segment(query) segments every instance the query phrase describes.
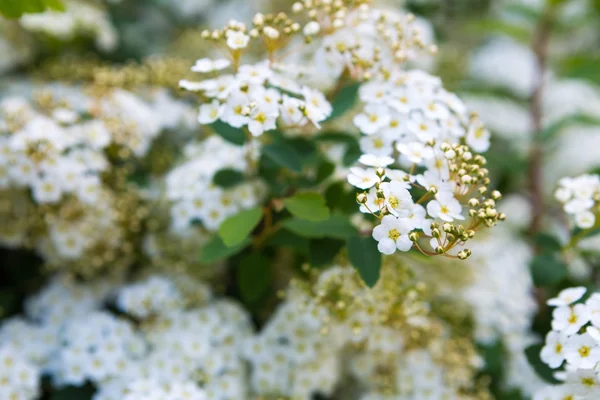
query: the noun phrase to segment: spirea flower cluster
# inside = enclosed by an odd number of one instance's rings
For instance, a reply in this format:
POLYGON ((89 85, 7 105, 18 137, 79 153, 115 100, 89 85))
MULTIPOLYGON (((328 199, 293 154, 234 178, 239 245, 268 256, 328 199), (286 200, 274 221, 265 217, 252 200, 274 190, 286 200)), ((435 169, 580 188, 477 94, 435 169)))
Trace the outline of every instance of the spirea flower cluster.
POLYGON ((186 161, 169 172, 166 177, 166 196, 172 203, 172 224, 175 230, 184 230, 189 227, 195 222, 200 222, 205 229, 215 232, 224 220, 242 210, 256 206, 261 198, 263 191, 259 179, 247 179, 225 188, 216 185, 214 181, 218 172, 225 171, 243 174, 250 168, 256 157, 252 148, 237 146, 225 141, 220 136, 214 135, 202 141, 187 144, 184 149, 186 161))
POLYGON ((232 301, 213 299, 209 289, 196 281, 191 287, 189 277, 150 276, 130 285, 104 282, 81 284, 60 277, 56 279, 38 295, 29 300, 25 318, 16 317, 5 321, 0 327, 0 355, 13 363, 6 362, 10 376, 8 390, 22 391, 24 398, 35 399, 40 373, 50 376, 55 386, 82 386, 86 381, 94 383, 98 390, 93 399, 163 399, 167 398, 206 399, 235 399, 246 398, 245 368, 241 356, 242 345, 252 334, 249 316, 232 301), (103 308, 105 303, 111 303, 120 313, 119 317, 103 308))
POLYGON ((598 376, 597 367, 600 360, 600 321, 597 316, 600 309, 600 294, 593 292, 585 302, 580 301, 587 291, 584 287, 575 287, 562 290, 557 297, 548 300, 548 305, 554 308, 552 316, 552 331, 547 334, 544 347, 541 352, 541 360, 553 369, 560 369, 554 375, 562 384, 549 387, 536 394, 536 398, 544 400, 558 398, 591 399, 597 398, 600 394, 600 381, 598 376))
POLYGON ((81 269, 98 269, 121 258, 125 264, 134 249, 130 237, 133 230, 139 230, 145 215, 140 194, 130 181, 131 174, 148 154, 153 143, 163 131, 184 125, 189 107, 175 101, 165 92, 160 90, 137 94, 120 89, 103 92, 100 88, 59 85, 48 86, 37 90, 30 96, 7 96, 0 103, 0 189, 10 204, 2 209, 2 242, 11 246, 26 246, 36 249, 51 265, 78 264, 85 256, 93 256, 92 267, 89 261, 81 269), (154 111, 168 107, 173 111, 171 115, 163 116, 154 111))
POLYGON ((559 186, 555 192, 556 199, 564 205, 563 209, 572 219, 576 227, 583 229, 588 229, 594 227, 596 223, 596 217, 598 213, 598 205, 600 201, 600 177, 597 175, 582 175, 574 178, 564 177, 559 182, 559 186))

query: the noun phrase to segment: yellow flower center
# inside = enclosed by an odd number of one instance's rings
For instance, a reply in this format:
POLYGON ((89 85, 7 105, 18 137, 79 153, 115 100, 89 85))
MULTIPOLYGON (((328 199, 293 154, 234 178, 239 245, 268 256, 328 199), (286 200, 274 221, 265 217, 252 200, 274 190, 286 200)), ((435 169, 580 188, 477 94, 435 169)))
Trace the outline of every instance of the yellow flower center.
POLYGON ((391 229, 388 234, 389 238, 395 241, 400 237, 400 234, 397 229, 391 229))
POLYGON ((583 347, 579 348, 579 353, 582 358, 585 358, 589 356, 590 354, 590 348, 586 346, 581 346, 583 347))

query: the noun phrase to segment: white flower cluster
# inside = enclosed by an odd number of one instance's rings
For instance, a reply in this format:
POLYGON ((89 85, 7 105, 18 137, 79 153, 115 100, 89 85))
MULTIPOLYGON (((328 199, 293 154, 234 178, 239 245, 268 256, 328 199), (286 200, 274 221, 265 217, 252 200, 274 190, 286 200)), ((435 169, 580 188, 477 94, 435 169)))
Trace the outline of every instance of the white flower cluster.
POLYGON ((166 197, 174 203, 172 210, 172 225, 178 231, 182 231, 189 227, 194 221, 200 221, 207 230, 213 231, 217 230, 222 221, 242 209, 247 209, 256 205, 261 197, 262 187, 258 181, 248 180, 227 188, 216 186, 213 181, 215 174, 221 170, 233 170, 242 174, 246 172, 248 167, 248 154, 252 161, 256 155, 249 153, 253 149, 237 146, 227 142, 219 136, 213 135, 200 142, 189 143, 183 151, 187 161, 171 170, 166 177, 166 197))
POLYGON ((567 177, 560 179, 558 188, 555 192, 556 199, 564 205, 564 211, 572 217, 576 226, 582 229, 588 229, 594 227, 596 223, 596 216, 598 205, 600 201, 600 176, 596 175, 586 175, 588 174, 572 178, 567 177))
MULTIPOLYGON (((205 286, 196 282, 192 292, 189 277, 183 279, 187 286, 180 290, 177 284, 182 279, 152 276, 129 286, 112 285, 110 293, 104 283, 82 285, 60 279, 54 281, 38 296, 29 301, 26 308, 29 321, 19 318, 8 319, 0 327, 0 348, 10 345, 52 379, 56 386, 68 385, 79 386, 91 381, 98 389, 94 400, 138 400, 149 399, 234 400, 246 398, 247 392, 245 367, 241 358, 242 346, 252 333, 250 318, 237 304, 224 300, 212 300, 205 286), (117 308, 124 313, 119 318, 102 309, 103 305, 115 301, 117 308), (204 294, 201 299, 196 296, 196 290, 204 294), (130 317, 135 317, 139 324, 132 323, 130 317)), ((10 381, 9 389, 20 387, 10 381)), ((33 383, 37 384, 38 376, 33 374, 33 383)))
POLYGON ((597 371, 600 360, 600 308, 600 293, 593 293, 584 303, 578 302, 586 292, 586 287, 575 287, 562 290, 557 297, 547 301, 548 305, 554 307, 552 323, 552 330, 547 334, 545 344, 541 351, 541 360, 552 368, 557 369, 564 365, 564 369, 555 373, 555 378, 565 383, 545 388, 536 394, 535 400, 549 400, 569 398, 585 400, 597 399, 600 395, 600 378, 597 371))
POLYGON ((140 157, 146 154, 152 141, 164 127, 162 118, 157 116, 152 104, 147 103, 134 94, 120 89, 99 100, 86 96, 75 88, 64 87, 51 90, 56 106, 44 109, 21 97, 5 98, 0 104, 0 154, 0 189, 12 186, 30 188, 34 199, 37 203, 58 203, 65 195, 73 195, 83 203, 92 204, 98 201, 101 189, 101 173, 109 169, 109 162, 104 152, 112 143, 124 146, 140 157))
POLYGON ((114 49, 118 44, 118 37, 117 32, 110 19, 110 17, 105 9, 99 5, 77 0, 65 0, 65 12, 47 11, 42 13, 26 14, 20 19, 20 24, 27 30, 32 32, 41 33, 63 40, 72 40, 80 36, 89 36, 94 39, 98 48, 104 51, 109 51, 114 49))
MULTIPOLYGON (((273 395, 302 400, 312 399, 316 395, 326 396, 339 395, 343 398, 359 398, 365 400, 388 399, 458 399, 458 389, 448 382, 444 366, 434 360, 434 354, 419 348, 405 349, 405 336, 402 331, 381 324, 377 316, 387 305, 377 301, 368 293, 369 289, 362 285, 362 289, 353 286, 351 292, 367 310, 346 310, 341 318, 330 308, 320 303, 302 289, 291 289, 285 302, 280 305, 261 333, 251 339, 245 347, 245 355, 252 365, 251 386, 257 395, 273 395), (381 386, 377 376, 382 371, 394 371, 385 384, 381 386), (349 380, 359 382, 353 393, 346 393, 343 383, 349 380)), ((324 293, 341 281, 350 280, 355 272, 351 268, 333 267, 321 275, 314 290, 324 293)), ((407 320, 405 328, 421 326, 424 322, 423 317, 414 315, 407 320)), ((344 307, 344 302, 340 300, 337 307, 344 307)), ((430 347, 436 349, 437 342, 430 347)), ((470 364, 479 360, 468 360, 470 364)))
MULTIPOLYGON (((260 136, 266 131, 275 129, 279 117, 287 129, 303 127, 311 121, 316 127, 332 113, 331 106, 323 94, 317 90, 301 85, 286 75, 287 68, 282 65, 274 65, 266 61, 253 65, 242 65, 232 74, 221 75, 217 78, 197 82, 181 81, 180 85, 187 90, 200 91, 209 99, 211 103, 201 105, 198 120, 201 124, 210 124, 220 120, 235 128, 247 127, 252 136, 260 136)), ((230 67, 231 63, 228 59, 211 60, 206 58, 197 61, 192 71, 206 74, 230 67)))
MULTIPOLYGON (((481 167, 486 161, 470 151, 482 152, 488 150, 490 135, 481 122, 468 116, 465 106, 458 97, 444 90, 439 79, 420 71, 403 71, 376 79, 360 87, 360 96, 365 105, 364 110, 354 118, 354 123, 365 136, 360 140, 362 155, 358 161, 371 168, 352 168, 348 177, 349 184, 370 192, 359 201, 363 213, 380 214, 382 223, 373 232, 374 238, 379 241, 379 250, 385 254, 393 254, 396 250, 407 251, 414 245, 408 235, 415 230, 420 230, 431 235, 431 223, 436 221, 449 222, 464 220, 463 207, 471 198, 480 194, 478 186, 485 181, 485 173, 481 167), (410 191, 411 186, 425 190, 425 195, 415 202, 410 191), (397 162, 410 168, 410 173, 387 167, 397 162), (469 147, 456 147, 463 139, 469 147), (414 173, 422 166, 425 170, 419 174, 414 173), (429 199, 425 207, 420 204, 429 199), (472 162, 480 165, 467 165, 472 162)), ((440 241, 435 240, 431 243, 433 248, 441 246, 440 241)), ((497 216, 491 209, 489 216, 497 216)))
MULTIPOLYGON (((314 36, 320 32, 327 32, 314 54, 315 72, 330 80, 339 78, 347 68, 352 77, 364 77, 376 74, 382 67, 387 69, 396 62, 419 61, 423 59, 423 50, 431 40, 430 27, 415 19, 414 15, 401 12, 394 8, 386 9, 374 8, 365 3, 355 9, 331 15, 324 13, 318 13, 314 20, 305 25, 303 33, 308 36, 314 36)), ((310 11, 310 6, 305 8, 310 11)))
MULTIPOLYGON (((537 306, 533 292, 534 288, 529 267, 533 255, 530 247, 519 238, 516 227, 504 224, 488 234, 475 240, 477 250, 467 262, 469 271, 464 271, 465 276, 471 275, 469 285, 459 294, 471 305, 475 326, 474 336, 477 342, 486 345, 493 345, 499 341, 503 342, 505 369, 504 382, 507 387, 519 389, 525 394, 531 396, 539 389, 544 386, 544 382, 539 378, 526 357, 525 350, 539 339, 531 333, 531 326, 537 310, 537 306)), ((499 205, 500 209, 510 208, 507 213, 515 209, 527 210, 526 200, 516 197, 504 199, 499 205)))
POLYGON ((108 168, 108 163, 102 151, 111 143, 111 136, 103 123, 96 120, 82 121, 79 113, 68 108, 57 108, 49 115, 45 115, 37 110, 24 98, 7 98, 0 105, 0 145, 3 156, 0 160, 0 185, 4 188, 11 186, 30 188, 34 199, 37 203, 58 203, 64 195, 72 194, 85 203, 93 203, 97 200, 101 185, 100 173, 108 168), (10 128, 15 124, 19 124, 18 130, 14 131, 10 128))
POLYGON ((25 359, 22 354, 13 347, 0 344, 0 398, 5 399, 14 399, 33 400, 39 398, 40 386, 39 382, 40 378, 40 373, 39 369, 25 359))

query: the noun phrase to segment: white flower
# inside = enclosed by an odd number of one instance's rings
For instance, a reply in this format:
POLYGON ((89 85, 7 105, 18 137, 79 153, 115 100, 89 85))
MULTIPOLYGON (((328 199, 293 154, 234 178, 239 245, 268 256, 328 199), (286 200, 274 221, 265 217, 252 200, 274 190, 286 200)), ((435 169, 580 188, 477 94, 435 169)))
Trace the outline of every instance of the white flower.
POLYGON ((360 189, 368 189, 374 186, 380 179, 375 172, 373 168, 364 169, 356 167, 350 168, 350 173, 347 178, 349 183, 354 186, 360 189))
POLYGON ((248 128, 252 135, 256 137, 262 135, 266 131, 275 129, 276 125, 276 120, 278 116, 278 112, 274 109, 265 107, 258 106, 252 113, 250 117, 250 121, 248 125, 248 128))
POLYGON ((552 329, 556 331, 563 332, 568 335, 574 334, 590 320, 590 316, 586 306, 582 304, 577 304, 572 307, 568 306, 557 307, 553 312, 552 329))
POLYGON ((236 31, 228 30, 226 34, 227 40, 227 46, 231 49, 236 50, 246 48, 249 42, 250 38, 249 36, 242 32, 236 31))
POLYGON ((194 72, 203 73, 207 73, 228 68, 231 64, 230 60, 225 59, 221 59, 213 60, 209 58, 204 58, 197 60, 195 64, 191 69, 194 72))
POLYGON ((563 187, 559 187, 555 192, 555 197, 559 202, 564 203, 568 202, 571 198, 572 196, 572 192, 569 188, 563 187))
POLYGON ((584 211, 577 213, 575 216, 575 223, 579 228, 584 229, 588 229, 592 228, 595 224, 596 218, 594 214, 592 212, 588 211, 584 211))
POLYGON ((586 333, 581 335, 575 334, 568 338, 564 351, 565 358, 569 364, 577 368, 590 369, 594 368, 596 364, 600 361, 600 349, 597 343, 589 334, 586 333))
POLYGON ((332 112, 332 106, 327 100, 324 94, 317 90, 306 87, 302 88, 302 94, 305 100, 305 107, 304 114, 317 128, 321 128, 319 124, 330 116, 332 112))
POLYGON ((589 313, 590 318, 590 322, 596 327, 600 327, 600 293, 595 293, 586 301, 585 305, 589 313))
POLYGON ((218 120, 223 112, 224 108, 218 100, 214 100, 210 103, 201 105, 198 118, 198 122, 204 125, 211 124, 218 120))
POLYGON ((285 124, 293 126, 298 125, 304 120, 304 116, 301 111, 301 106, 305 105, 305 103, 299 99, 284 95, 282 99, 282 103, 280 107, 281 118, 285 124))
POLYGON ((379 156, 389 156, 393 153, 392 140, 388 136, 382 135, 372 135, 370 136, 366 136, 361 138, 359 143, 362 152, 367 154, 371 154, 379 156))
POLYGON ((434 218, 439 218, 444 221, 451 222, 454 220, 463 220, 465 219, 462 213, 462 207, 458 201, 454 197, 451 193, 444 193, 436 195, 436 200, 430 201, 427 205, 427 211, 430 216, 434 218))
POLYGON ((385 167, 393 163, 394 161, 393 157, 383 156, 378 156, 370 154, 363 154, 358 161, 363 164, 374 167, 385 167))
POLYGON ((420 164, 425 160, 430 159, 434 157, 434 153, 431 147, 422 144, 418 142, 412 142, 407 144, 402 143, 398 143, 396 147, 403 157, 409 161, 413 163, 420 164))
POLYGON ((381 224, 374 228, 372 235, 374 239, 378 241, 378 248, 381 253, 388 255, 393 254, 397 249, 401 251, 409 251, 413 244, 407 235, 411 232, 411 227, 407 222, 390 215, 388 215, 383 217, 381 224))
POLYGON ((33 196, 35 201, 39 203, 54 203, 59 201, 61 197, 61 191, 59 185, 51 180, 52 179, 45 178, 36 181, 33 186, 33 196))
POLYGON ((314 21, 310 21, 304 26, 303 31, 304 35, 308 36, 312 36, 318 34, 320 30, 320 25, 318 22, 314 21))
POLYGON ((547 364, 554 369, 560 367, 565 359, 564 352, 564 347, 566 343, 567 337, 566 335, 553 331, 551 331, 547 334, 546 339, 545 346, 542 348, 540 356, 542 361, 547 364))
POLYGON ((560 306, 567 306, 579 300, 585 294, 587 289, 584 287, 577 287, 573 288, 568 288, 561 291, 557 297, 548 300, 547 303, 548 305, 557 307, 560 306))
POLYGON ((414 205, 412 197, 410 193, 407 189, 407 183, 405 182, 393 181, 389 183, 382 183, 379 188, 384 192, 385 200, 385 205, 390 213, 398 217, 407 217, 410 213, 414 205))
POLYGON ((354 124, 359 128, 361 132, 367 135, 375 134, 388 125, 391 119, 389 110, 386 105, 374 104, 368 104, 365 108, 363 113, 359 114, 354 117, 354 124))
POLYGON ((488 150, 490 145, 490 139, 491 135, 489 131, 485 127, 482 122, 476 121, 469 126, 467 133, 466 140, 466 144, 470 147, 475 151, 480 153, 484 152, 488 150))
POLYGON ((439 124, 435 121, 421 116, 417 114, 417 115, 411 117, 406 126, 408 131, 414 135, 421 142, 425 143, 433 139, 438 139, 441 130, 439 124))

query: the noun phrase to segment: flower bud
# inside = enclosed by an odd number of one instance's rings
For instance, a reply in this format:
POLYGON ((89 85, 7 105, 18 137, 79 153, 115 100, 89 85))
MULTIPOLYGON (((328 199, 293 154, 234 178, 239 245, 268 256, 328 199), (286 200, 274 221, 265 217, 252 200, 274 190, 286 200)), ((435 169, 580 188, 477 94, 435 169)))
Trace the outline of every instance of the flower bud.
POLYGON ((417 242, 419 239, 419 233, 415 231, 414 231, 409 234, 409 239, 413 242, 417 242))
POLYGON ((439 229, 435 228, 436 229, 432 229, 432 236, 437 239, 441 237, 441 231, 440 233, 439 229))
POLYGON ((478 207, 480 203, 478 199, 474 198, 471 198, 468 203, 470 207, 478 207))
POLYGON ((454 230, 454 226, 452 224, 448 223, 444 223, 442 227, 444 232, 449 233, 453 232, 454 230))
POLYGON ((435 248, 435 252, 440 255, 445 253, 445 251, 443 247, 442 246, 438 246, 435 248))
POLYGON ((357 203, 361 204, 365 204, 367 201, 367 197, 366 193, 359 193, 358 195, 357 193, 356 199, 357 203))
POLYGON ((497 190, 493 190, 491 194, 492 199, 496 200, 500 200, 502 198, 502 194, 497 190))

